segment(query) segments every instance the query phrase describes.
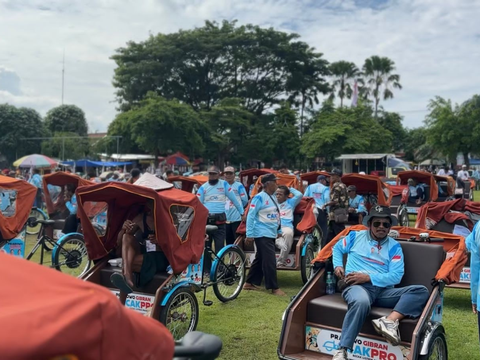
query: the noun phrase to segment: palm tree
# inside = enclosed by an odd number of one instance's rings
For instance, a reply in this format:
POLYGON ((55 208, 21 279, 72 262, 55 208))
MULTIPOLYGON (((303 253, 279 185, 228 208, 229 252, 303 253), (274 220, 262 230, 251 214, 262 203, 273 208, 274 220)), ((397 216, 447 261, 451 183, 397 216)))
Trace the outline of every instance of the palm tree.
POLYGON ((329 86, 324 77, 324 76, 328 75, 328 62, 322 58, 322 54, 310 53, 311 58, 299 63, 295 64, 295 68, 292 72, 292 76, 287 82, 287 88, 290 93, 288 100, 294 105, 300 108, 300 136, 303 136, 304 130, 304 112, 307 105, 311 108, 313 108, 314 104, 319 104, 318 96, 321 94, 328 94, 329 90, 329 86))
POLYGON ((395 65, 393 61, 387 57, 371 56, 370 58, 366 59, 363 67, 363 71, 368 87, 364 88, 364 95, 366 96, 373 95, 375 106, 375 118, 377 118, 378 108, 381 97, 385 100, 393 98, 392 88, 402 89, 400 82, 400 75, 391 73, 395 70, 395 65))
POLYGON ((361 79, 356 79, 362 75, 359 70, 355 64, 351 62, 343 61, 339 61, 330 64, 329 69, 334 80, 333 81, 331 86, 332 88, 332 92, 329 98, 333 100, 337 94, 340 99, 340 106, 343 107, 343 100, 345 97, 349 99, 351 98, 353 92, 351 84, 351 80, 354 79, 361 81, 361 79))

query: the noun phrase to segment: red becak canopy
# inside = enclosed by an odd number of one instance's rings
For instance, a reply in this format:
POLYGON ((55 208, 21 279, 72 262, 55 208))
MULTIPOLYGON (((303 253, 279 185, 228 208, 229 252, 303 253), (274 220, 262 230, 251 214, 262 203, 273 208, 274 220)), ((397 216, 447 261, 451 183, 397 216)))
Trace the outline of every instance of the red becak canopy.
POLYGON ((263 169, 253 168, 249 168, 251 169, 244 170, 239 173, 240 182, 244 185, 248 192, 250 185, 254 183, 254 177, 259 177, 262 175, 270 173, 276 173, 276 171, 272 169, 268 169, 264 168, 263 169))
MULTIPOLYGON (((294 214, 302 215, 302 219, 296 226, 297 230, 304 233, 311 233, 317 224, 315 215, 313 211, 315 204, 314 198, 306 197, 308 198, 302 198, 300 202, 294 210, 294 214)), ((236 233, 242 235, 246 235, 246 224, 243 220, 237 229, 236 233)), ((247 206, 245 212, 245 216, 248 214, 249 206, 247 206)))
POLYGON ((33 359, 52 359, 58 356, 72 355, 80 360, 95 359, 109 360, 126 359, 138 360, 149 359, 173 359, 174 343, 171 333, 158 321, 144 316, 123 306, 120 302, 108 289, 90 282, 86 282, 46 267, 5 254, 0 254, 0 273, 9 275, 3 277, 0 292, 1 303, 0 310, 0 353, 2 359, 28 360, 33 359))
POLYGON ((181 182, 181 190, 191 193, 194 187, 194 185, 196 185, 200 186, 207 181, 209 181, 207 177, 200 176, 196 177, 175 176, 168 178, 169 182, 181 182))
POLYGON ((19 234, 27 221, 36 197, 37 189, 36 187, 23 180, 21 180, 4 176, 0 176, 0 204, 2 204, 0 215, 0 231, 2 239, 13 239, 19 234), (4 205, 3 202, 10 205, 4 205))
POLYGON ((456 182, 454 178, 450 176, 433 175, 434 178, 437 183, 440 182, 447 182, 447 192, 448 196, 453 196, 455 193, 456 182))
POLYGON ((319 175, 323 175, 328 178, 330 177, 330 174, 328 172, 322 171, 313 171, 311 172, 305 173, 300 175, 301 180, 303 181, 307 181, 309 185, 316 183, 319 175))
POLYGON ((47 208, 48 213, 51 215, 58 211, 63 211, 65 207, 63 196, 59 196, 56 202, 54 204, 51 198, 50 193, 48 189, 48 185, 58 186, 63 188, 66 184, 72 184, 76 187, 94 184, 94 182, 84 179, 74 174, 63 172, 58 172, 50 174, 44 175, 43 180, 43 188, 45 196, 45 200, 47 208))
POLYGON ((467 220, 470 230, 472 230, 474 225, 471 219, 462 212, 468 211, 475 214, 480 214, 480 203, 471 201, 461 198, 456 200, 436 203, 428 203, 420 207, 417 217, 415 228, 427 229, 427 223, 435 224, 443 219, 450 223, 453 223, 458 220, 467 220), (456 212, 449 212, 451 211, 458 211, 456 212))
MULTIPOLYGON (((294 188, 300 191, 302 191, 301 183, 295 175, 284 174, 276 172, 275 175, 277 178, 277 182, 276 180, 277 185, 283 185, 288 187, 289 188, 294 188)), ((259 190, 261 186, 261 175, 257 180, 253 189, 250 195, 253 197, 260 192, 259 191, 259 190)))
MULTIPOLYGON (((420 233, 426 232, 433 238, 441 238, 445 241, 441 243, 447 253, 452 254, 452 256, 446 259, 437 273, 435 277, 436 281, 443 280, 447 284, 451 284, 459 281, 461 272, 468 258, 466 252, 465 238, 461 236, 429 230, 410 228, 406 227, 395 226, 390 228, 399 232, 401 239, 408 239, 413 236, 418 237, 420 233)), ((332 256, 333 248, 337 242, 351 231, 358 231, 368 229, 362 225, 355 225, 344 230, 331 241, 318 253, 316 258, 311 262, 325 262, 332 256)), ((440 243, 432 243, 437 245, 440 243)))
POLYGON ((348 186, 352 185, 356 186, 356 192, 361 195, 366 195, 370 194, 377 195, 378 199, 378 204, 385 206, 390 206, 391 200, 393 196, 392 192, 389 185, 381 181, 380 177, 369 175, 362 175, 353 173, 342 176, 341 180, 344 184, 348 186))
POLYGON ((205 228, 209 211, 203 206, 195 195, 174 188, 158 191, 141 186, 117 182, 109 182, 77 188, 78 213, 80 218, 90 259, 96 260, 105 256, 116 247, 117 236, 125 220, 134 218, 142 207, 149 201, 153 201, 153 206, 155 225, 155 232, 158 243, 165 254, 175 274, 181 273, 190 263, 198 263, 204 250, 205 228), (105 236, 98 236, 85 210, 86 202, 102 202, 107 204, 107 230, 105 236))
POLYGON ((438 197, 438 187, 434 177, 432 174, 422 171, 411 170, 407 171, 402 171, 397 174, 397 185, 408 185, 408 179, 411 178, 418 183, 424 183, 430 186, 430 198, 429 196, 430 201, 435 201, 438 197))

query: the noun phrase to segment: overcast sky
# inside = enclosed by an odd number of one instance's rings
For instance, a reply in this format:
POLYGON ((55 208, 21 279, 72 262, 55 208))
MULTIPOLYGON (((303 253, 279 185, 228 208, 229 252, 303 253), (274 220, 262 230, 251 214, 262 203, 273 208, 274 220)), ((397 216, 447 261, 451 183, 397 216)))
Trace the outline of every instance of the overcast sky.
POLYGON ((328 61, 349 60, 361 67, 365 59, 372 55, 386 56, 395 61, 403 89, 395 92, 395 99, 383 103, 387 111, 399 111, 405 118, 404 122, 409 128, 422 125, 429 99, 438 94, 460 103, 480 91, 480 0, 303 0, 30 0, 0 0, 0 102, 32 107, 45 114, 47 110, 61 103, 61 74, 63 50, 66 60, 65 103, 79 105, 86 113, 90 131, 105 131, 117 112, 112 81, 114 62, 109 59, 116 48, 124 46, 128 40, 142 41, 151 33, 167 33, 202 25, 205 20, 237 20, 242 24, 249 23, 299 33, 302 39, 322 53, 328 61))

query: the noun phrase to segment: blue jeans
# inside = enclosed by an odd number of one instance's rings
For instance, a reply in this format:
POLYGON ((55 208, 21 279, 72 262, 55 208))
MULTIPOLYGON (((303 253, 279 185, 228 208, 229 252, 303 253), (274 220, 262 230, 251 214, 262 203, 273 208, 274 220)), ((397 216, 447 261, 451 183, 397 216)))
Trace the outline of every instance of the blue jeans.
POLYGON ((416 318, 420 316, 429 297, 429 292, 426 287, 419 285, 414 285, 398 288, 385 288, 377 287, 369 283, 359 285, 355 285, 347 288, 343 291, 342 295, 348 306, 348 310, 343 321, 342 332, 340 343, 340 347, 352 349, 355 339, 358 335, 373 305, 386 308, 390 308, 406 317, 412 318, 416 318))

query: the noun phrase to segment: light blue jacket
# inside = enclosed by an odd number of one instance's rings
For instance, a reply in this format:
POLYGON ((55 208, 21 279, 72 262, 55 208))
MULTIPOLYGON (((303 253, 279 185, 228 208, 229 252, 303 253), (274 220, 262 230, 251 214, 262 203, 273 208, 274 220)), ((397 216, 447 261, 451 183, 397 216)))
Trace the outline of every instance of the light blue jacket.
POLYGON ((300 202, 303 196, 301 192, 293 188, 289 189, 293 196, 294 197, 289 198, 285 201, 283 203, 279 204, 281 224, 282 227, 288 227, 293 229, 294 213, 295 208, 300 202))
MULTIPOLYGON (((248 198, 245 187, 239 182, 236 181, 230 186, 238 202, 242 204, 242 208, 246 206, 248 202, 248 198)), ((232 222, 236 222, 241 221, 241 215, 230 200, 231 199, 227 199, 225 205, 225 209, 227 221, 232 222)))
POLYGON ((65 204, 71 215, 73 215, 77 214, 77 208, 78 210, 76 195, 74 194, 71 199, 71 201, 67 201, 65 204))
POLYGON ((361 195, 356 195, 356 197, 352 199, 350 197, 349 200, 349 207, 356 209, 356 213, 366 213, 368 212, 365 206, 365 202, 363 196, 361 195))
POLYGON ((322 208, 325 204, 329 202, 330 194, 330 188, 320 183, 316 183, 308 186, 305 192, 304 196, 307 197, 313 197, 315 201, 317 209, 318 208, 322 208))
POLYGON ((35 186, 36 187, 41 189, 43 186, 42 182, 42 178, 40 174, 34 174, 30 180, 29 183, 35 186))
POLYGON ((280 217, 277 209, 278 205, 275 194, 270 196, 266 192, 262 192, 254 196, 250 204, 246 222, 246 236, 253 238, 266 237, 275 239, 280 232, 281 234, 280 223, 280 217))
POLYGON ((399 284, 404 274, 404 258, 401 246, 398 242, 393 239, 388 237, 380 243, 370 237, 369 230, 352 231, 345 237, 339 240, 333 249, 333 264, 335 269, 338 266, 343 267, 343 255, 348 254, 347 264, 345 270, 345 275, 352 272, 358 272, 368 274, 374 286, 386 288, 399 284))
POLYGON ((208 209, 210 214, 220 214, 225 213, 225 210, 227 198, 231 201, 241 216, 245 213, 243 208, 235 196, 230 186, 227 182, 223 180, 219 180, 216 185, 211 185, 207 182, 202 185, 198 190, 197 195, 202 204, 208 209))
POLYGON ((477 222, 471 234, 467 236, 466 241, 466 245, 467 249, 471 254, 470 267, 471 279, 470 283, 472 304, 478 304, 480 300, 479 277, 480 279, 480 229, 479 231, 480 222, 477 222))

